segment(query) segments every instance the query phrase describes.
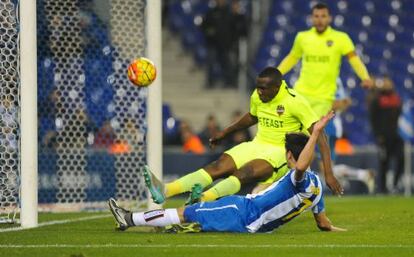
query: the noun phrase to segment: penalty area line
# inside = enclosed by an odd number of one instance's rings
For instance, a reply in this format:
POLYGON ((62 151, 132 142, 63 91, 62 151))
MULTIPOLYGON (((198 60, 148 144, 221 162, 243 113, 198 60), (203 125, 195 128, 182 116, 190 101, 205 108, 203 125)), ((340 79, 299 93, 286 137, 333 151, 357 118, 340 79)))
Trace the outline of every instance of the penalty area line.
POLYGON ((324 248, 328 249, 335 248, 355 248, 353 249, 362 248, 397 248, 410 249, 414 248, 414 245, 409 245, 389 244, 385 245, 375 244, 350 244, 346 245, 336 244, 324 244, 320 245, 304 244, 288 244, 284 245, 278 244, 249 245, 225 244, 156 244, 87 244, 83 245, 79 244, 30 244, 26 245, 22 244, 0 244, 0 248, 178 248, 246 248, 316 248, 324 248))
POLYGON ((39 223, 37 227, 30 228, 14 227, 10 228, 0 229, 0 233, 6 232, 17 231, 25 230, 30 229, 35 229, 35 228, 47 226, 61 224, 71 223, 97 219, 109 217, 112 216, 109 214, 100 214, 102 215, 97 215, 84 217, 71 219, 57 220, 40 223, 39 223))

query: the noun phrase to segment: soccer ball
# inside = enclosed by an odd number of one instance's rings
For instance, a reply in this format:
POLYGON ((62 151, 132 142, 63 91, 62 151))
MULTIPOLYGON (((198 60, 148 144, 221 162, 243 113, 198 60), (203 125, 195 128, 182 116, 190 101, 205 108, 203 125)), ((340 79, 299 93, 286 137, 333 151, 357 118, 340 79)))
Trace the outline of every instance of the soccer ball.
POLYGON ((135 85, 139 87, 146 87, 148 86, 155 80, 156 76, 156 68, 152 61, 146 58, 142 57, 141 57, 132 61, 130 65, 128 67, 128 77, 131 82, 135 85))

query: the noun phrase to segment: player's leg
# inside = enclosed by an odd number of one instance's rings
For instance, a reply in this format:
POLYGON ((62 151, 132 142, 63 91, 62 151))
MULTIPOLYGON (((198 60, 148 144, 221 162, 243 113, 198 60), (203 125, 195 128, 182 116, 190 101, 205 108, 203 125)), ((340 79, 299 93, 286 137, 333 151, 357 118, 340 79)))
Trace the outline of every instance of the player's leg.
POLYGON ((173 224, 180 224, 184 221, 183 214, 184 210, 183 208, 173 209, 164 209, 152 210, 144 212, 136 212, 134 213, 120 207, 112 197, 108 202, 109 208, 113 215, 120 230, 125 230, 130 227, 135 226, 147 226, 162 227, 173 224))
POLYGON ((218 160, 213 162, 209 164, 203 168, 191 173, 184 176, 170 183, 164 184, 166 186, 162 187, 155 185, 158 181, 151 176, 151 172, 144 172, 144 176, 146 181, 146 184, 149 189, 153 199, 157 203, 161 203, 165 201, 165 197, 170 197, 182 193, 187 192, 191 190, 194 184, 200 184, 202 188, 204 188, 212 183, 215 179, 228 176, 230 174, 232 174, 236 167, 232 157, 224 153, 218 160))
POLYGON ((108 201, 109 208, 114 217, 116 222, 117 228, 118 229, 122 231, 126 230, 128 227, 133 226, 132 217, 132 213, 129 211, 119 206, 115 200, 116 199, 110 198, 108 201))
POLYGON ((369 169, 364 169, 352 167, 348 165, 342 164, 338 164, 333 166, 333 171, 335 176, 341 180, 358 180, 366 184, 368 191, 370 194, 374 193, 375 187, 375 172, 369 169))
POLYGON ((272 145, 267 145, 255 144, 256 150, 254 155, 249 156, 250 159, 239 168, 232 175, 218 183, 207 191, 203 193, 201 200, 204 201, 211 201, 221 197, 239 192, 241 185, 252 182, 263 181, 270 178, 274 178, 271 183, 282 177, 288 170, 284 165, 286 163, 284 147, 280 147, 272 145), (276 167, 285 167, 284 169, 281 169, 279 174, 274 173, 276 167))
POLYGON ((378 188, 378 193, 382 193, 384 194, 388 193, 387 185, 386 181, 387 173, 389 167, 390 159, 390 153, 388 147, 389 142, 385 142, 381 144, 379 144, 379 165, 378 188))
POLYGON ((249 162, 243 166, 232 175, 236 177, 237 177, 241 184, 245 184, 253 182, 265 180, 272 176, 274 168, 268 161, 260 159, 256 159, 249 162))
POLYGON ((239 192, 242 184, 264 180, 272 176, 274 169, 271 164, 264 160, 258 159, 249 162, 233 173, 233 175, 223 180, 218 183, 213 187, 203 193, 201 200, 204 201, 211 201, 224 196, 236 194, 238 192, 239 192))
POLYGON ((183 216, 184 222, 196 223, 201 224, 201 231, 212 231, 243 232, 247 232, 245 225, 248 216, 253 215, 255 210, 250 210, 246 209, 251 205, 246 204, 247 199, 240 196, 228 196, 212 202, 203 202, 188 206, 184 209, 183 216))
POLYGON ((404 144, 403 140, 399 137, 397 137, 394 141, 393 149, 392 153, 394 157, 395 162, 394 171, 394 177, 393 182, 394 192, 398 192, 398 183, 404 171, 404 144))
POLYGON ((259 181, 255 187, 253 189, 251 193, 254 194, 256 194, 264 190, 270 186, 276 181, 280 180, 289 170, 289 168, 287 165, 287 163, 282 163, 281 165, 275 168, 274 169, 272 176, 265 180, 261 181, 259 181))
POLYGON ((235 164, 231 156, 224 153, 219 158, 219 159, 207 165, 203 168, 182 177, 170 183, 166 184, 165 188, 165 192, 167 197, 190 191, 194 184, 200 184, 203 188, 211 184, 215 180, 219 178, 225 177, 233 173, 236 168, 235 164))

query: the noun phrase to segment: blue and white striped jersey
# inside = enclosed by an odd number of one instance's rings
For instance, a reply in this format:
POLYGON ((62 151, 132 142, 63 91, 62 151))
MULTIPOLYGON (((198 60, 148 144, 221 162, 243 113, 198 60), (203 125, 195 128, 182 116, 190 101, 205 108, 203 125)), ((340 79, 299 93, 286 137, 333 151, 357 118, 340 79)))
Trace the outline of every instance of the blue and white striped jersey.
POLYGON ((246 197, 249 206, 250 214, 247 220, 247 230, 252 233, 257 232, 270 232, 297 216, 304 211, 311 208, 314 213, 319 213, 324 211, 324 204, 322 196, 322 184, 318 176, 310 170, 305 172, 304 177, 301 182, 296 182, 294 176, 296 170, 291 170, 282 178, 263 191, 257 194, 248 194, 246 197))

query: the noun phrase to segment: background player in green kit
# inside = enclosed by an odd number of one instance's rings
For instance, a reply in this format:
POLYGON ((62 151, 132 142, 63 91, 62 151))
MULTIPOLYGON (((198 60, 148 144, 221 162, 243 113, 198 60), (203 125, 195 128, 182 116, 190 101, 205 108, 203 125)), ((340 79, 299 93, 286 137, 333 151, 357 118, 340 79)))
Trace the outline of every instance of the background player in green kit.
POLYGON ((361 85, 365 88, 369 88, 373 86, 373 82, 369 75, 365 66, 356 53, 354 44, 346 33, 333 29, 330 25, 332 19, 329 12, 328 6, 322 3, 318 3, 312 9, 312 19, 313 27, 306 31, 302 31, 297 34, 292 48, 289 54, 283 59, 278 68, 283 75, 287 73, 302 59, 300 75, 293 88, 308 100, 312 108, 319 117, 327 113, 332 107, 333 101, 335 100, 336 82, 339 75, 342 57, 346 56, 350 64, 355 72, 361 80, 361 85))
MULTIPOLYGON (((211 146, 215 145, 234 132, 258 124, 258 130, 255 138, 251 141, 240 144, 223 153, 218 160, 194 172, 180 178, 160 188, 154 184, 149 171, 143 172, 154 202, 161 203, 168 197, 190 191, 194 184, 200 184, 202 188, 209 186, 213 181, 220 178, 224 179, 202 194, 201 201, 211 201, 224 196, 237 193, 240 189, 241 184, 252 182, 270 180, 274 181, 283 176, 288 170, 286 163, 284 144, 285 134, 289 132, 299 132, 304 128, 312 132, 313 123, 318 122, 318 118, 304 98, 288 87, 282 79, 282 75, 276 68, 268 67, 263 70, 256 79, 256 89, 251 96, 250 109, 242 118, 229 126, 210 139, 211 146)), ((342 194, 342 189, 332 172, 329 148, 324 133, 318 137, 318 144, 324 161, 325 175, 325 180, 327 184, 335 194, 342 194)))

